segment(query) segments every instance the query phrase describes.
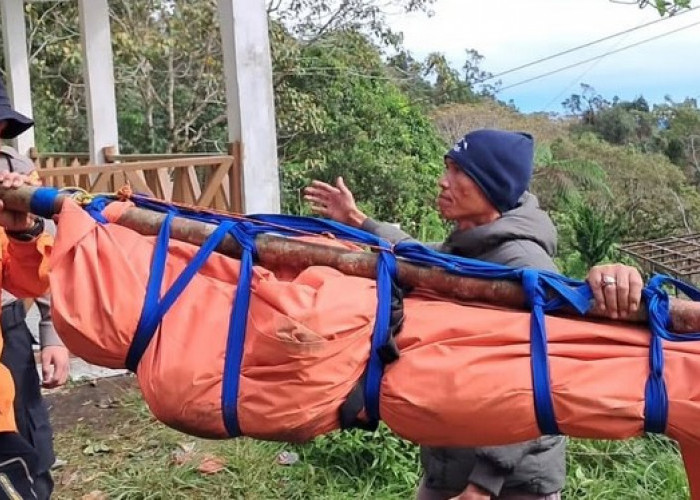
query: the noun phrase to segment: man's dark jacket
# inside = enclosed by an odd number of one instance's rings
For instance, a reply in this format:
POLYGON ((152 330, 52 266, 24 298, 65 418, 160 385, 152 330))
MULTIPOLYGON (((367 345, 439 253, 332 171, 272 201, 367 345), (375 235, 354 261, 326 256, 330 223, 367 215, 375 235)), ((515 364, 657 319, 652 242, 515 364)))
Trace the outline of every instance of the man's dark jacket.
MULTIPOLYGON (((546 436, 535 440, 513 445, 481 448, 442 448, 422 447, 421 459, 425 475, 425 484, 432 489, 452 491, 462 491, 470 483, 480 486, 496 496, 506 492, 517 492, 545 495, 559 491, 563 488, 565 479, 565 437, 546 436)), ((443 252, 510 266, 534 268, 557 271, 552 259, 556 249, 556 230, 548 215, 540 209, 535 196, 526 192, 521 198, 517 207, 505 213, 494 222, 463 231, 454 230, 442 244, 436 245, 437 249, 443 252)), ((361 228, 395 243, 402 240, 411 239, 409 235, 392 225, 367 219, 361 228)), ((505 421, 500 425, 511 425, 505 421)))

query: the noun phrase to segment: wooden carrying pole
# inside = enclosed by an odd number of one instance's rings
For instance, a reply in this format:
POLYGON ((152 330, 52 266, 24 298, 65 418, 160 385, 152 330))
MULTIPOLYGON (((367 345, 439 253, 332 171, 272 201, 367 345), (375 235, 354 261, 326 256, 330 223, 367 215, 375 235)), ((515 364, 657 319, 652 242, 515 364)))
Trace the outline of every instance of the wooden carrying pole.
MULTIPOLYGON (((258 259, 257 264, 272 270, 281 268, 301 270, 311 266, 328 266, 347 274, 371 279, 376 278, 377 253, 357 251, 268 234, 261 234, 256 237, 258 259)), ((521 309, 526 309, 526 297, 519 282, 473 278, 455 275, 438 268, 422 266, 398 259, 398 279, 404 285, 427 290, 462 301, 476 301, 493 305, 521 309)), ((115 223, 147 236, 157 235, 166 215, 162 213, 136 207, 128 208, 115 223)), ((687 300, 670 298, 671 329, 678 334, 700 331, 700 304, 687 300)), ((178 217, 174 217, 170 236, 175 239, 200 246, 216 229, 216 225, 178 217)), ((18 188, 0 188, 0 197, 6 209, 24 212, 29 212, 32 195, 39 188, 25 186, 18 188)), ((227 235, 215 251, 238 259, 243 250, 234 237, 227 235)), ((646 311, 641 308, 638 312, 624 321, 647 322, 646 311)), ((56 199, 53 210, 57 215, 66 197, 60 194, 56 199)), ((610 319, 603 312, 591 311, 587 316, 610 319)))

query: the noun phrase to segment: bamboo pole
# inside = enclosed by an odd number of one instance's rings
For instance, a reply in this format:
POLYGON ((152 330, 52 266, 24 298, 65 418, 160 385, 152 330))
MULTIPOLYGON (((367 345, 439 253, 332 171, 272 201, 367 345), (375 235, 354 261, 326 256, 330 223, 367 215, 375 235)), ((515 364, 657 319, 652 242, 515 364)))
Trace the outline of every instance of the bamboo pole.
MULTIPOLYGON (((311 266, 328 266, 347 274, 371 279, 376 278, 377 253, 361 252, 262 233, 256 237, 258 259, 257 264, 272 270, 281 268, 301 270, 311 266)), ((426 290, 462 301, 476 301, 499 306, 526 309, 526 297, 519 282, 505 280, 492 280, 457 276, 441 269, 417 265, 404 260, 398 260, 398 277, 401 284, 426 290)), ((670 298, 671 329, 679 334, 700 331, 700 303, 674 298, 670 298)), ((115 223, 147 236, 156 236, 166 214, 136 207, 127 209, 115 223)), ((216 229, 217 225, 176 217, 172 221, 171 238, 200 246, 216 229)), ((32 195, 39 188, 25 186, 18 188, 0 188, 0 197, 6 209, 25 212, 29 212, 32 195)), ((234 237, 227 235, 215 251, 238 259, 243 250, 234 237)), ((647 322, 646 312, 642 307, 639 312, 623 321, 636 322, 647 322)), ((57 215, 66 197, 60 194, 56 199, 53 210, 57 215)), ((602 311, 589 311, 588 316, 610 320, 602 311)))

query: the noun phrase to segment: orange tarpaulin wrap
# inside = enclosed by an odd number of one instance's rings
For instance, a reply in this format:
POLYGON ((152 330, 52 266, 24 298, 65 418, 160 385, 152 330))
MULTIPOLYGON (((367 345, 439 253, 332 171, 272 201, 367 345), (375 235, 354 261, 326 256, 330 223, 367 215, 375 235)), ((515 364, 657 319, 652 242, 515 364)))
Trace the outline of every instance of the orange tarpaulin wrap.
MULTIPOLYGON (((419 444, 450 446, 476 446, 506 444, 534 438, 540 434, 534 412, 530 359, 530 313, 459 304, 413 295, 404 300, 405 322, 396 340, 401 358, 386 367, 381 386, 381 418, 398 434, 419 444)), ((377 304, 375 281, 347 276, 327 267, 312 267, 292 277, 255 266, 237 405, 239 425, 244 435, 271 440, 304 441, 339 427, 339 408, 360 379, 367 364, 377 304)), ((71 351, 95 364, 122 368, 142 310, 155 239, 114 224, 100 225, 74 203, 64 203, 52 257, 51 277, 55 326, 71 351)), ((166 315, 141 360, 137 374, 146 402, 159 420, 184 432, 209 437, 228 437, 222 415, 222 378, 230 314, 240 268, 238 260, 213 253, 166 315)), ((548 316, 547 325, 552 396, 560 431, 570 436, 619 439, 643 434, 646 383, 649 371, 649 332, 642 327, 548 316)), ((693 489, 700 483, 700 342, 664 342, 665 373, 669 402, 668 435, 681 441, 693 489)), ((166 291, 199 248, 171 240, 162 289, 166 291)), ((127 204, 111 203, 104 214, 115 221, 127 204)))

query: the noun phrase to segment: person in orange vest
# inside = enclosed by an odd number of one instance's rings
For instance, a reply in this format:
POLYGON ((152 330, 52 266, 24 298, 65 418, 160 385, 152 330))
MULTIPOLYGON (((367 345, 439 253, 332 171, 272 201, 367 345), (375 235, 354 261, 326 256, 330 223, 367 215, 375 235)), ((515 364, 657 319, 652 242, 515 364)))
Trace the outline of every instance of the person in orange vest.
MULTIPOLYGON (((37 298, 20 300, 6 290, 2 290, 2 310, 1 323, 3 346, 0 356, 0 360, 11 373, 15 386, 14 410, 18 432, 31 444, 38 454, 38 467, 34 482, 34 489, 39 500, 48 500, 51 496, 54 485, 51 470, 56 460, 53 445, 53 432, 47 406, 42 396, 42 387, 49 389, 64 385, 68 379, 70 363, 69 353, 53 327, 48 294, 37 298), (40 346, 41 376, 37 370, 34 349, 36 341, 26 321, 29 310, 36 305, 41 317, 38 323, 38 342, 40 346)), ((6 144, 0 147, 0 171, 10 171, 37 177, 35 166, 31 160, 6 144)), ((46 220, 47 233, 53 235, 55 231, 54 221, 46 220)), ((0 120, 12 109, 0 107, 0 120)), ((13 133, 5 131, 6 136, 13 133)))
MULTIPOLYGON (((0 200, 0 279, 2 288, 19 298, 37 297, 48 291, 47 252, 52 243, 52 238, 44 232, 43 220, 26 213, 7 210, 0 200)), ((0 363, 0 500, 9 500, 37 498, 33 485, 33 478, 37 469, 37 454, 33 447, 18 433, 13 406, 15 388, 9 370, 0 363)), ((32 120, 14 111, 9 104, 4 87, 0 82, 0 138, 13 138, 33 125, 32 120)), ((18 187, 27 184, 38 184, 37 180, 18 172, 0 171, 0 185, 4 188, 18 187)), ((0 351, 3 341, 0 337, 0 351)))

